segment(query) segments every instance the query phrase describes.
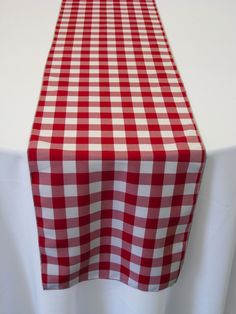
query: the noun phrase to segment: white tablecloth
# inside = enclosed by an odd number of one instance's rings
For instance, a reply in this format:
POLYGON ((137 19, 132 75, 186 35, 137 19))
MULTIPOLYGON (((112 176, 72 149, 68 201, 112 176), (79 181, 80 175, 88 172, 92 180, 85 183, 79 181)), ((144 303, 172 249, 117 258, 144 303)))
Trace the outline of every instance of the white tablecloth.
POLYGON ((0 0, 0 314, 121 314, 235 314, 236 302, 236 169, 236 99, 235 95, 236 51, 236 0, 168 0, 158 0, 157 3, 176 62, 186 87, 195 117, 207 150, 208 157, 184 266, 177 284, 172 287, 157 293, 141 292, 116 281, 98 280, 84 282, 70 289, 58 291, 43 291, 41 286, 39 257, 35 219, 29 177, 26 152, 32 122, 39 94, 44 67, 51 42, 60 4, 60 0, 6 0, 0 0))

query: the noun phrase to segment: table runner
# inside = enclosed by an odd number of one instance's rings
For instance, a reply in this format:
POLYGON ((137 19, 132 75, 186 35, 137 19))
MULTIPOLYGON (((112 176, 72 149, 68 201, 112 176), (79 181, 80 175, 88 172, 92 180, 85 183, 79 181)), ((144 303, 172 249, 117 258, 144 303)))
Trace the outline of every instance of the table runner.
POLYGON ((28 157, 37 222, 41 260, 43 289, 63 289, 85 280, 99 278, 115 279, 141 290, 156 291, 168 287, 177 280, 183 261, 205 160, 205 151, 195 124, 185 90, 172 56, 154 0, 63 0, 45 70, 40 97, 33 124, 28 151, 28 157))

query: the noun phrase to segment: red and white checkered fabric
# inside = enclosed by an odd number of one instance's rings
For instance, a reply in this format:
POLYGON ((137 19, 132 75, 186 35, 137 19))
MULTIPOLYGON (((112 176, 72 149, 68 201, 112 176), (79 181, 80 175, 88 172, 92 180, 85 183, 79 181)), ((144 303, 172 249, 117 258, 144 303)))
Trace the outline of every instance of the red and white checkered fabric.
POLYGON ((42 269, 42 281, 45 289, 62 289, 88 279, 101 278, 115 279, 141 290, 156 291, 169 286, 177 280, 184 257, 205 158, 205 152, 194 122, 186 93, 173 59, 154 0, 63 0, 52 45, 46 65, 41 93, 35 117, 28 151, 28 155, 37 220, 42 269))

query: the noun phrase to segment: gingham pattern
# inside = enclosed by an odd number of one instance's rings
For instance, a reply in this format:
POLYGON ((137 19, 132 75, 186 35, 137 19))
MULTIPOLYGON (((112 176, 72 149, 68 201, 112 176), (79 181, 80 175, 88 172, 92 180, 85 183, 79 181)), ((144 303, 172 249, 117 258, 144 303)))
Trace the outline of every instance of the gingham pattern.
POLYGON ((41 93, 34 121, 28 152, 34 200, 36 211, 41 257, 43 285, 45 289, 57 289, 66 288, 84 280, 98 278, 116 279, 140 290, 156 291, 171 285, 177 280, 184 256, 205 158, 205 152, 195 125, 183 85, 173 60, 154 0, 63 0, 52 45, 46 65, 41 93))

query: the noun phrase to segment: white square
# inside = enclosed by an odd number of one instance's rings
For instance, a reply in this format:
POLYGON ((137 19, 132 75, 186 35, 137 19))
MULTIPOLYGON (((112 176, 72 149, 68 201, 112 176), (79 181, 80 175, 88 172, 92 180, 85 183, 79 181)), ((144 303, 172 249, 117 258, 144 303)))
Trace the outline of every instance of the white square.
POLYGON ((52 82, 58 82, 59 81, 59 77, 55 77, 51 75, 54 74, 50 72, 49 75, 49 80, 50 84, 52 82))
POLYGON ((187 195, 194 195, 195 190, 196 186, 196 184, 194 183, 188 183, 190 184, 185 184, 184 193, 182 194, 187 195))
POLYGON ((121 257, 119 255, 115 254, 111 254, 110 257, 110 261, 113 263, 119 264, 120 266, 121 262, 121 257))
POLYGON ((78 272, 80 268, 80 264, 78 263, 75 264, 70 266, 70 273, 72 274, 78 272))
POLYGON ((90 142, 89 146, 89 150, 92 151, 102 151, 102 145, 100 144, 91 144, 90 142))
POLYGON ((131 247, 131 250, 132 254, 133 254, 140 257, 142 256, 143 248, 139 246, 137 246, 133 244, 131 247))
POLYGON ((135 211, 135 216, 138 217, 143 218, 147 218, 148 210, 148 209, 149 208, 145 207, 136 206, 135 211))
POLYGON ((94 193, 101 192, 101 181, 96 181, 98 182, 93 182, 89 184, 89 192, 90 194, 94 193))
POLYGON ((164 185, 162 189, 162 197, 172 197, 173 195, 174 189, 174 185, 164 185))
POLYGON ((164 138, 173 138, 173 132, 171 131, 161 131, 161 136, 164 138))
MULTIPOLYGON (((46 95, 45 99, 47 102, 50 101, 56 101, 57 97, 58 96, 54 96, 46 95)), ((54 70, 53 72, 50 72, 50 75, 57 73, 59 73, 54 70)))
POLYGON ((78 121, 77 118, 67 118, 69 117, 65 118, 65 125, 73 125, 77 124, 78 121))
MULTIPOLYGON (((163 64, 166 66, 173 66, 173 64, 171 60, 169 58, 168 61, 163 61, 163 64)), ((159 35, 159 38, 165 38, 161 35, 159 35)))
MULTIPOLYGON (((97 61, 90 61, 90 65, 93 66, 99 66, 99 62, 97 61)), ((93 39, 93 45, 94 43, 95 39, 94 41, 93 39)), ((92 87, 94 88, 94 86, 92 87)), ((96 40, 96 42, 97 42, 97 41, 96 40)), ((93 89, 93 90, 94 90, 95 89, 93 89)))
POLYGON ((164 173, 167 174, 176 174, 177 170, 177 162, 166 162, 165 165, 165 169, 164 173))
MULTIPOLYGON (((89 79, 89 81, 90 83, 99 82, 99 77, 90 76, 89 79)), ((91 55, 95 56, 94 57, 98 54, 93 53, 95 54, 91 53, 91 55)))
POLYGON ((75 130, 65 130, 64 132, 64 136, 67 137, 71 137, 75 138, 77 135, 77 131, 75 130))
POLYGON ((124 123, 124 119, 117 118, 113 118, 112 121, 114 125, 123 125, 124 123))
MULTIPOLYGON (((68 91, 71 92, 78 92, 79 88, 78 84, 77 86, 68 86, 68 91)), ((76 109, 77 110, 77 107, 75 106, 72 107, 71 105, 71 107, 67 107, 67 112, 77 112, 77 111, 75 111, 76 109), (73 107, 74 111, 69 111, 71 110, 69 109, 73 107)), ((76 62, 74 62, 73 61, 71 65, 73 65, 73 62, 74 64, 75 65, 81 65, 78 63, 76 64, 76 62)))
MULTIPOLYGON (((51 65, 54 66, 61 66, 62 62, 62 60, 57 61, 53 60, 52 61, 51 65)), ((56 46, 57 47, 58 47, 57 43, 56 46)))
POLYGON ((97 212, 101 211, 101 203, 99 200, 98 202, 92 203, 90 205, 90 214, 93 214, 97 212))
POLYGON ((145 119, 137 119, 136 117, 135 122, 135 124, 138 125, 147 125, 147 120, 145 119))
POLYGON ((153 277, 158 276, 159 277, 160 276, 162 271, 162 267, 152 267, 151 270, 150 276, 155 276, 153 277))
MULTIPOLYGON (((109 68, 109 70, 108 68, 109 74, 118 74, 119 72, 119 70, 117 69, 113 69, 109 68)), ((109 50, 113 50, 115 48, 111 47, 106 48, 109 50)))
POLYGON ((148 138, 149 139, 150 138, 150 134, 149 131, 137 131, 138 138, 148 138))
POLYGON ((155 107, 156 114, 157 113, 166 113, 167 111, 165 107, 155 107))
POLYGON ((202 148, 200 143, 190 143, 192 142, 188 143, 190 150, 201 150, 202 148))
POLYGON ((111 241, 111 245, 119 248, 122 248, 122 240, 120 238, 112 236, 111 241))
MULTIPOLYGON (((61 72, 60 68, 51 68, 51 74, 57 74, 61 72)), ((47 96, 47 100, 53 100, 53 96, 47 96)))
POLYGON ((168 218, 170 217, 171 209, 170 207, 164 207, 160 208, 159 214, 159 218, 168 218))
POLYGON ((127 145, 125 144, 114 144, 114 147, 115 151, 125 151, 126 153, 127 149, 127 145))
POLYGON ((54 118, 43 117, 42 120, 42 124, 53 124, 54 120, 54 118))
POLYGON ((146 197, 150 196, 151 186, 149 185, 139 185, 138 188, 138 196, 146 196, 146 197))
POLYGON ((89 106, 88 109, 89 113, 99 113, 100 111, 100 107, 92 106, 94 107, 89 106))
POLYGON ((133 110, 135 113, 145 113, 145 111, 144 107, 134 107, 133 110))
MULTIPOLYGON (((173 98, 175 103, 177 103, 181 102, 181 103, 185 101, 184 97, 180 96, 174 96, 173 98)), ((172 70, 171 72, 173 73, 172 70)), ((191 119, 190 121, 192 122, 191 119)))
POLYGON ((52 257, 57 257, 57 249, 53 248, 47 248, 46 246, 45 251, 46 255, 52 257))
MULTIPOLYGON (((171 92, 173 93, 177 93, 181 92, 181 90, 180 86, 170 86, 171 92)), ((171 64, 172 66, 172 63, 171 64)))
POLYGON ((153 151, 152 145, 150 144, 139 144, 140 150, 143 151, 153 151))
POLYGON ((117 62, 115 61, 109 61, 108 60, 109 66, 117 66, 117 62))
POLYGON ((176 262, 175 262, 171 264, 171 272, 174 272, 179 270, 180 265, 180 261, 176 262))
POLYGON ((70 257, 76 257, 80 256, 81 251, 80 250, 80 246, 75 246, 77 247, 70 247, 68 248, 69 256, 70 257))
MULTIPOLYGON (((155 66, 154 62, 151 61, 147 61, 145 63, 145 65, 154 68, 155 66)), ((144 38, 146 38, 146 36, 144 36, 144 38)), ((142 36, 143 37, 143 36, 142 36)))
MULTIPOLYGON (((128 52, 133 52, 133 47, 130 47, 124 46, 124 48, 128 55, 128 52)), ((137 72, 138 71, 130 70, 127 72, 130 74, 136 74, 137 72)))
MULTIPOLYGON (((137 288, 138 286, 138 285, 137 281, 133 280, 132 278, 128 278, 128 285, 131 287, 137 288)), ((118 279, 119 281, 119 278, 118 279)), ((150 285, 149 286, 150 288, 150 285)))
POLYGON ((178 225, 176 229, 176 232, 174 233, 179 234, 185 233, 188 226, 189 225, 183 224, 185 225, 178 225))
POLYGON ((143 98, 139 96, 134 97, 136 96, 132 96, 132 102, 136 102, 143 103, 143 98))
POLYGON ((183 243, 181 242, 182 243, 177 243, 173 244, 172 252, 173 254, 182 252, 183 248, 183 243))
POLYGON ((44 234, 45 238, 50 239, 56 239, 56 233, 54 229, 52 229, 44 228, 44 234))
POLYGON ((95 172, 101 172, 102 170, 102 161, 100 160, 89 160, 89 171, 90 173, 95 172))
POLYGON ((193 123, 191 119, 181 119, 181 124, 184 125, 192 125, 192 123, 193 123))
POLYGON ((184 135, 187 136, 197 136, 197 134, 195 130, 184 130, 184 135))
POLYGON ((141 161, 140 164, 140 173, 142 174, 146 173, 150 174, 153 173, 153 161, 141 161))
POLYGON ((76 228, 67 228, 67 234, 69 239, 76 238, 80 236, 79 227, 74 227, 76 228))
POLYGON ((147 73, 151 75, 154 74, 156 74, 156 69, 147 69, 147 73))
POLYGON ((188 113, 189 111, 190 110, 186 107, 176 107, 179 114, 180 113, 188 113))
MULTIPOLYGON (((90 241, 90 249, 93 249, 99 247, 100 243, 100 239, 98 238, 96 238, 90 241)), ((92 259, 91 263, 94 261, 92 259)), ((97 257, 99 256, 97 255, 96 255, 97 257)), ((96 257, 91 258, 93 259, 94 258, 96 257)))
POLYGON ((118 83, 119 82, 119 78, 115 77, 111 77, 110 76, 109 81, 112 82, 118 83))
POLYGON ((113 138, 126 138, 126 132, 124 131, 118 131, 114 130, 113 133, 113 138))
MULTIPOLYGON (((134 61, 128 61, 127 64, 129 66, 136 66, 136 62, 134 61)), ((130 35, 125 35, 122 37, 129 39, 130 40, 131 39, 130 35)))
POLYGON ((120 272, 118 271, 110 270, 109 273, 109 278, 113 279, 120 280, 120 272))
POLYGON ((69 218, 77 218, 78 216, 78 208, 76 207, 69 207, 67 208, 66 209, 66 216, 67 220, 69 218))
POLYGON ((114 113, 122 113, 123 111, 122 107, 111 107, 111 112, 114 113))
POLYGON ((158 84, 159 82, 158 78, 149 78, 149 82, 153 84, 158 84))
MULTIPOLYGON (((149 53, 151 49, 149 48, 151 47, 143 47, 142 50, 147 53, 144 54, 147 55, 148 51, 149 53)), ((144 30, 140 30, 139 32, 146 32, 144 30)), ((148 72, 148 73, 152 74, 149 72, 148 72)))
POLYGON ((100 125, 101 123, 101 119, 99 118, 89 118, 88 121, 89 119, 89 124, 92 125, 100 125))
POLYGON ((162 119, 158 118, 158 121, 161 126, 164 125, 170 125, 170 120, 168 119, 162 119))
POLYGON ((41 129, 40 132, 40 136, 45 137, 51 137, 53 132, 53 130, 47 130, 41 129))
POLYGON ((141 228, 141 227, 134 226, 133 228, 133 232, 134 236, 139 237, 143 239, 145 234, 145 228, 141 228))
POLYGON ((40 184, 39 186, 40 196, 43 197, 52 197, 52 189, 50 185, 44 185, 40 184))
MULTIPOLYGON (((98 270, 93 270, 95 271, 89 271, 88 274, 88 279, 95 279, 99 278, 99 275, 98 270)), ((94 262, 91 262, 91 264, 94 263, 99 263, 99 258, 96 256, 92 257, 90 260, 94 262)))
POLYGON ((54 219, 54 210, 51 208, 46 208, 42 207, 42 215, 43 219, 54 219))
POLYGON ((164 102, 164 101, 163 97, 159 97, 155 96, 154 98, 153 96, 153 101, 157 103, 164 102))
POLYGON ((167 228, 158 228, 156 234, 156 238, 158 239, 162 239, 166 238, 167 232, 167 228))
MULTIPOLYGON (((139 83, 139 78, 132 77, 132 83, 139 83)), ((128 56, 125 57, 128 59, 128 56)))
POLYGON ((159 248, 154 250, 153 258, 162 258, 164 254, 164 248, 159 248))
POLYGON ((113 102, 122 102, 122 100, 120 96, 110 96, 110 101, 113 102))
POLYGON ((133 272, 137 274, 141 273, 140 272, 140 265, 136 264, 132 262, 130 262, 129 269, 133 272))
POLYGON ((76 173, 76 162, 74 161, 63 161, 63 173, 76 173))
POLYGON ((74 143, 75 144, 65 143, 63 145, 63 149, 66 150, 71 151, 75 151, 76 149, 76 144, 74 143))
POLYGON ((113 183, 114 191, 125 192, 126 192, 126 184, 124 182, 120 181, 116 181, 113 183))
POLYGON ((113 217, 112 222, 112 228, 118 229, 119 230, 123 230, 123 222, 121 220, 115 219, 113 217))
POLYGON ((128 163, 126 160, 116 160, 115 163, 115 171, 120 171, 125 172, 127 171, 128 163))
POLYGON ((59 274, 59 266, 55 264, 47 264, 47 273, 51 276, 58 276, 59 274))
POLYGON ((97 220, 90 223, 90 232, 93 232, 100 229, 101 225, 101 221, 99 220, 97 220))
POLYGON ((181 215, 182 217, 186 216, 190 214, 192 210, 192 206, 190 205, 188 206, 182 206, 181 209, 181 215))
POLYGON ((150 86, 151 92, 154 93, 160 93, 161 91, 161 87, 157 86, 150 86))
MULTIPOLYGON (((121 201, 115 200, 113 200, 113 204, 112 206, 114 210, 116 210, 124 212, 125 207, 125 203, 121 201)), ((116 191, 115 188, 114 191, 116 191)))
POLYGON ((101 131, 99 130, 89 130, 89 137, 92 138, 101 138, 101 131))
POLYGON ((77 185, 64 185, 64 191, 65 197, 77 197, 78 193, 78 189, 77 185))

